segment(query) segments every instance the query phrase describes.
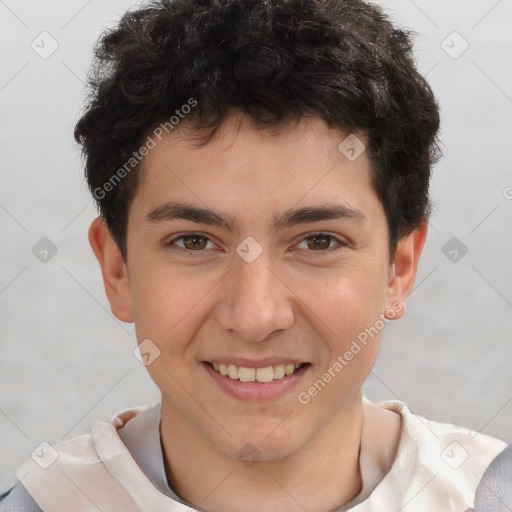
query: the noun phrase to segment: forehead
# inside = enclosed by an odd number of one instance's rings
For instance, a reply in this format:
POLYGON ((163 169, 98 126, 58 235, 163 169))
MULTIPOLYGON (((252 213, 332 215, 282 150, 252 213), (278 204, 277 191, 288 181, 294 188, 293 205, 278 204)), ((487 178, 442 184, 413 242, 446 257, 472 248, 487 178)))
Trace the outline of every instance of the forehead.
MULTIPOLYGON (((346 153, 347 136, 350 144, 355 136, 330 128, 320 118, 303 118, 270 131, 259 128, 243 114, 233 113, 226 119, 210 142, 201 146, 183 130, 168 134, 152 149, 143 162, 138 190, 134 201, 147 215, 157 218, 164 214, 154 210, 170 201, 204 206, 211 205, 216 210, 248 210, 273 211, 271 216, 273 227, 287 220, 283 217, 277 218, 276 211, 287 209, 292 205, 322 204, 343 205, 346 215, 351 210, 355 217, 369 206, 368 195, 376 199, 371 180, 371 163, 364 151, 355 159, 350 159, 351 153, 346 153)), ((355 138, 364 149, 364 138, 355 138)))

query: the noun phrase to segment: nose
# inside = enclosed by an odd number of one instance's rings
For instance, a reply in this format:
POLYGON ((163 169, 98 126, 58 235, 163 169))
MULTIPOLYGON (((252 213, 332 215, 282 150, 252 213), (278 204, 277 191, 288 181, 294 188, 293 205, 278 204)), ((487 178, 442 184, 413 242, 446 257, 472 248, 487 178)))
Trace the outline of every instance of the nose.
POLYGON ((294 323, 293 295, 282 276, 272 268, 271 258, 266 255, 268 251, 264 251, 255 261, 249 263, 237 255, 231 269, 225 277, 226 282, 222 284, 223 295, 216 308, 217 321, 222 328, 235 333, 240 339, 251 342, 258 342, 267 340, 274 332, 290 328, 294 323))

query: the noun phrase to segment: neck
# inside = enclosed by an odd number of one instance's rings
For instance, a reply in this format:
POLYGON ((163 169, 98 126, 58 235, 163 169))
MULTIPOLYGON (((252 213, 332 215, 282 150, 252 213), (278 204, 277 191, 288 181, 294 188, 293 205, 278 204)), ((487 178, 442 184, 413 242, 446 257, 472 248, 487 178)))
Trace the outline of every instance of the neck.
POLYGON ((327 512, 340 507, 352 500, 360 492, 362 483, 359 468, 359 452, 361 440, 362 418, 361 394, 359 394, 320 431, 298 449, 285 457, 249 462, 230 457, 216 448, 199 432, 162 398, 161 434, 167 475, 170 486, 184 500, 207 512, 254 512, 268 509, 278 512, 303 512, 307 510, 317 512, 327 512))

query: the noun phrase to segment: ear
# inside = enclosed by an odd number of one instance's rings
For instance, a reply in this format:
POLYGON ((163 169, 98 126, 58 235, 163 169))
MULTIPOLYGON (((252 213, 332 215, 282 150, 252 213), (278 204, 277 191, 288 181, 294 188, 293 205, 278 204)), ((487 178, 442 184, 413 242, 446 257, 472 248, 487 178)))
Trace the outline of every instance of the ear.
POLYGON ((105 291, 110 304, 112 313, 120 320, 129 323, 133 322, 132 301, 129 277, 127 267, 122 258, 120 250, 112 237, 104 218, 99 216, 92 223, 89 230, 89 242, 94 253, 100 265, 102 273, 105 291))
POLYGON ((405 313, 405 306, 408 298, 414 287, 419 260, 426 238, 428 230, 428 222, 423 222, 421 225, 408 235, 402 238, 398 243, 393 263, 389 271, 388 292, 388 309, 393 312, 391 319, 397 319, 402 317, 405 313), (397 307, 399 303, 402 307, 397 307))

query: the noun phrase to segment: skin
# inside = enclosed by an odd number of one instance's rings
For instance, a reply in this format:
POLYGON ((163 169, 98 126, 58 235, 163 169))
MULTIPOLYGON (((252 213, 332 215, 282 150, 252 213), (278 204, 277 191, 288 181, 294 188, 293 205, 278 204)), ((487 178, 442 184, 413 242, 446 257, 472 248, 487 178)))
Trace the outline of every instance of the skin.
POLYGON ((347 135, 329 128, 318 118, 304 118, 272 135, 257 129, 244 114, 233 110, 214 139, 202 149, 195 148, 181 131, 169 135, 144 158, 141 184, 129 209, 126 264, 101 217, 92 222, 88 238, 101 266, 106 292, 114 315, 124 322, 135 322, 138 343, 148 338, 160 349, 160 356, 146 368, 162 394, 161 436, 169 482, 182 498, 202 509, 214 512, 255 512, 261 510, 326 512, 351 501, 362 489, 358 461, 362 424, 378 440, 373 455, 389 470, 400 434, 400 416, 375 405, 362 406, 362 386, 378 355, 381 331, 305 406, 296 399, 299 392, 309 389, 350 347, 354 339, 383 315, 397 319, 404 314, 406 301, 413 287, 418 263, 427 232, 426 222, 399 242, 393 262, 389 261, 387 224, 384 210, 370 183, 371 167, 365 152, 352 163, 337 148, 347 135), (240 400, 221 391, 202 367, 202 361, 219 361, 229 356, 257 359, 275 356, 311 363, 297 387, 276 399, 258 402, 240 400), (181 219, 148 223, 147 214, 171 199, 236 217, 241 232, 181 219), (329 204, 342 203, 360 211, 364 217, 332 219, 272 230, 272 218, 291 208, 329 204), (250 235, 264 251, 253 263, 247 263, 235 250, 250 235), (241 459, 240 451, 248 442, 257 448, 260 459, 252 465, 241 459), (175 238, 192 231, 206 236, 193 242, 175 238), (335 238, 320 241, 310 234, 321 230, 335 238))

